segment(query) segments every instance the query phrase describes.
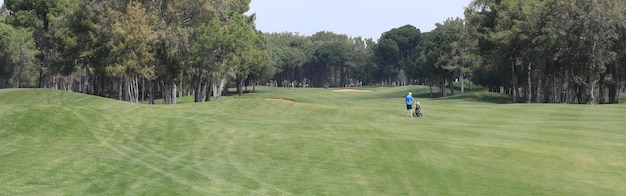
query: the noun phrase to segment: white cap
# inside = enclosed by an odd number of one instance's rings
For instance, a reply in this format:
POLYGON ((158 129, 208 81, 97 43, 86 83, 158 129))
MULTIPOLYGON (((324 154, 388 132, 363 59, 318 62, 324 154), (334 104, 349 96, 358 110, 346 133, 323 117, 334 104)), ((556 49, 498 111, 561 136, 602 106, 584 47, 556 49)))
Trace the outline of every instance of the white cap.
POLYGON ((411 95, 413 93, 410 92, 407 94, 411 95))

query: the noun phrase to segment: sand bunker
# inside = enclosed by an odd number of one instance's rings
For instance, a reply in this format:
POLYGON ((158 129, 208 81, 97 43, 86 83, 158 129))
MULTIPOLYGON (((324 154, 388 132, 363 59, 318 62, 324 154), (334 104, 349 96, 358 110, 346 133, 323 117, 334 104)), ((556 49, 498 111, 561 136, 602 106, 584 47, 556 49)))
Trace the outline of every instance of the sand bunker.
POLYGON ((333 90, 333 92, 373 92, 373 90, 356 89, 355 89, 335 89, 337 90, 333 90))
POLYGON ((263 100, 277 101, 289 103, 295 103, 296 101, 292 99, 282 98, 266 98, 263 100))

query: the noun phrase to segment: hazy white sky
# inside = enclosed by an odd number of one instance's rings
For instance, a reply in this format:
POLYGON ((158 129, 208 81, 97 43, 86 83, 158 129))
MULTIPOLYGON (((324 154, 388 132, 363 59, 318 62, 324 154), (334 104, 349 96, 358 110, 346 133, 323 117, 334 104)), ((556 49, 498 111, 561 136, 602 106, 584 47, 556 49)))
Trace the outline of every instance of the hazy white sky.
POLYGON ((320 31, 330 31, 341 34, 346 34, 353 37, 360 36, 377 40, 383 32, 409 24, 415 26, 423 32, 434 30, 436 23, 441 23, 451 17, 463 17, 464 9, 472 0, 251 0, 250 13, 257 13, 256 25, 258 29, 264 32, 297 32, 303 35, 311 35, 320 31))

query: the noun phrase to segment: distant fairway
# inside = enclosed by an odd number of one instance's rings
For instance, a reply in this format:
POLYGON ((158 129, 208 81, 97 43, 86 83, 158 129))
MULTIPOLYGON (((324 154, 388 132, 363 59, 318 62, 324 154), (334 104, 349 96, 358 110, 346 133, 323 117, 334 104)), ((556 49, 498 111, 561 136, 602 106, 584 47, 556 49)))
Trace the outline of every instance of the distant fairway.
POLYGON ((626 105, 507 104, 508 98, 498 94, 474 93, 446 98, 427 99, 427 87, 411 87, 371 88, 361 92, 335 91, 339 89, 298 89, 260 88, 258 93, 229 97, 207 103, 192 103, 193 97, 180 98, 178 105, 149 105, 133 104, 81 94, 44 89, 14 89, 0 90, 0 195, 622 195, 626 194, 626 105), (406 118, 403 97, 411 90, 423 104, 424 118, 406 118))

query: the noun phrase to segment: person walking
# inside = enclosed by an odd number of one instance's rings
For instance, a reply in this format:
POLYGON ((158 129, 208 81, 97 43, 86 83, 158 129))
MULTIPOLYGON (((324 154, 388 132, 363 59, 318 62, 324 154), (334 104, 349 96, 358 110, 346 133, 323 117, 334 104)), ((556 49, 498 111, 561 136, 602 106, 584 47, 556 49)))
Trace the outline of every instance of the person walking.
POLYGON ((411 117, 413 112, 413 99, 412 94, 413 93, 409 92, 405 99, 406 103, 407 113, 407 117, 411 117))

